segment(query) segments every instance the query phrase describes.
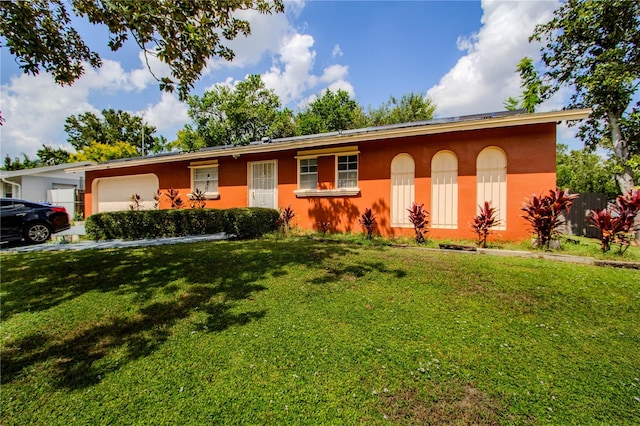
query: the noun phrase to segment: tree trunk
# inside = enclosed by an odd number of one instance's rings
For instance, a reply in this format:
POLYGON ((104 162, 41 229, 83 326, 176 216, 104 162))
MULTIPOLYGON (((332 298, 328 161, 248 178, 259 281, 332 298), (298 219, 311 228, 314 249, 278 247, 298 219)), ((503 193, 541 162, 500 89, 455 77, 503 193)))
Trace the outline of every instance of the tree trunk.
POLYGON ((615 156, 616 156, 623 168, 623 172, 616 174, 616 180, 620 189, 622 194, 625 194, 634 187, 634 182, 630 167, 626 165, 630 157, 630 152, 627 145, 627 141, 623 139, 618 116, 609 111, 608 116, 611 135, 611 139, 615 156))
MULTIPOLYGON (((630 156, 630 152, 627 145, 627 141, 623 139, 619 121, 619 117, 611 112, 609 112, 608 116, 614 153, 618 160, 623 167, 623 171, 615 176, 617 182, 622 194, 625 194, 635 187, 631 169, 627 164, 630 156)), ((636 216, 634 223, 636 226, 635 239, 640 243, 640 214, 636 216)))

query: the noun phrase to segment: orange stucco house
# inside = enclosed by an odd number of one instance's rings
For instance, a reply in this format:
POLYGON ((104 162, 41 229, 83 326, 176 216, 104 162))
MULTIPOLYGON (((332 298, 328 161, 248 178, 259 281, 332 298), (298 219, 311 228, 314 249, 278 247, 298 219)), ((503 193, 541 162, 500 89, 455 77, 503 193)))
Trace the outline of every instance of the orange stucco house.
MULTIPOLYGON (((185 202, 196 187, 206 193, 208 208, 222 208, 253 206, 279 208, 290 206, 295 211, 294 225, 305 229, 318 229, 318 222, 329 222, 333 230, 360 232, 359 218, 366 208, 372 208, 377 216, 378 233, 386 236, 413 235, 406 211, 413 203, 423 204, 430 213, 429 236, 436 238, 474 238, 469 224, 477 212, 477 206, 487 200, 499 210, 500 226, 495 229, 496 237, 505 240, 523 239, 528 236, 527 224, 520 216, 523 199, 556 187, 556 126, 558 122, 586 118, 590 110, 567 110, 541 113, 504 112, 344 131, 255 142, 248 145, 206 148, 196 152, 173 153, 115 161, 82 167, 86 178, 85 210, 87 215, 98 212, 129 209, 129 198, 134 192, 142 196, 144 208, 153 208, 153 197, 157 190, 164 192, 171 188, 178 190, 185 202)), ((159 208, 169 208, 169 198, 161 197, 159 208)))

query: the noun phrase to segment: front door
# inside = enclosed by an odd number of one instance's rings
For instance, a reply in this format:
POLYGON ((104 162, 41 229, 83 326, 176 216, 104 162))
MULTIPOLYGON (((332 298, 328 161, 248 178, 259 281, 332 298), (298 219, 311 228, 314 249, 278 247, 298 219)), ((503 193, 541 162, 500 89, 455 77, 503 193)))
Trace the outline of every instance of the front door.
POLYGON ((265 161, 263 162, 256 162, 250 163, 249 190, 249 207, 254 207, 277 208, 277 161, 265 161))

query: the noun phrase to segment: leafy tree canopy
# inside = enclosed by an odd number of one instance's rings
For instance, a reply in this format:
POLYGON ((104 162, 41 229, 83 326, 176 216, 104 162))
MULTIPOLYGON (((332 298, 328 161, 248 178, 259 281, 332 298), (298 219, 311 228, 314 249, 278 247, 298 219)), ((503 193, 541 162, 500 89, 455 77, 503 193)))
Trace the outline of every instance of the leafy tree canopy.
POLYGON ((68 135, 67 141, 78 151, 92 144, 97 143, 103 145, 114 145, 124 142, 134 147, 138 155, 144 155, 149 152, 157 153, 165 149, 166 142, 163 137, 155 137, 156 128, 143 122, 142 118, 121 110, 103 109, 100 117, 91 112, 67 117, 64 128, 68 135))
POLYGON ((102 63, 100 56, 87 45, 72 24, 72 17, 85 18, 93 24, 104 24, 110 32, 108 47, 115 52, 130 38, 148 55, 155 56, 170 67, 171 76, 159 79, 161 89, 169 91, 177 90, 180 99, 184 100, 205 67, 208 59, 216 56, 231 61, 235 53, 225 44, 239 35, 248 36, 251 31, 249 22, 238 18, 238 11, 255 10, 261 13, 279 13, 284 11, 283 0, 244 0, 222 1, 200 0, 179 1, 81 0, 11 0, 0 2, 0 34, 4 39, 1 46, 8 47, 11 54, 15 56, 22 70, 28 74, 37 74, 42 70, 50 72, 58 84, 71 84, 84 73, 85 63, 97 69, 102 63))
POLYGON ((327 89, 323 95, 312 102, 308 105, 307 109, 299 113, 296 117, 297 134, 302 135, 315 134, 342 130, 353 129, 365 126, 367 121, 362 108, 356 101, 350 98, 348 92, 340 89, 336 92, 327 89))
POLYGON ((379 108, 371 109, 368 113, 368 120, 370 125, 375 126, 432 120, 435 113, 436 107, 434 103, 422 93, 411 93, 403 95, 400 99, 393 96, 379 108))
POLYGON ((106 143, 93 142, 84 146, 76 153, 72 154, 70 158, 72 162, 91 161, 98 163, 116 159, 135 157, 139 155, 137 148, 126 142, 121 141, 113 143, 105 144, 106 143))
POLYGON ((535 112, 536 106, 542 102, 542 93, 549 89, 543 83, 535 67, 531 58, 525 56, 517 65, 516 70, 520 75, 521 81, 522 95, 518 98, 510 97, 505 100, 503 104, 506 110, 513 111, 522 109, 529 113, 535 112))
POLYGON ((190 150, 208 146, 216 146, 229 144, 242 145, 259 140, 264 137, 275 138, 290 136, 294 134, 293 125, 293 113, 288 109, 281 110, 281 104, 278 97, 273 90, 267 89, 259 75, 250 75, 244 80, 239 82, 233 87, 226 85, 217 85, 211 90, 206 92, 201 96, 193 95, 188 97, 189 115, 193 121, 193 125, 188 125, 178 133, 178 139, 173 145, 185 150, 190 150))
POLYGON ((2 169, 11 171, 64 164, 69 163, 71 154, 67 151, 61 148, 54 148, 46 145, 42 145, 42 148, 37 151, 37 158, 33 160, 29 158, 26 154, 22 154, 22 160, 18 157, 12 158, 7 155, 4 159, 4 164, 2 169))
POLYGON ((602 193, 606 195, 607 199, 614 200, 618 194, 618 188, 614 176, 614 163, 610 160, 604 159, 597 154, 590 152, 585 149, 568 151, 567 145, 562 144, 558 144, 556 156, 557 174, 557 187, 564 189, 568 189, 573 193, 602 193))
POLYGON ((640 151, 638 135, 638 111, 640 104, 631 105, 640 81, 640 2, 625 0, 596 1, 592 0, 567 0, 554 13, 554 18, 546 24, 537 26, 530 39, 544 42, 542 59, 546 67, 544 78, 549 88, 542 94, 545 99, 565 85, 575 90, 568 107, 592 107, 593 113, 579 128, 579 135, 589 149, 593 149, 598 145, 611 150, 618 167, 617 178, 618 185, 623 193, 634 187, 633 173, 634 159, 640 151))

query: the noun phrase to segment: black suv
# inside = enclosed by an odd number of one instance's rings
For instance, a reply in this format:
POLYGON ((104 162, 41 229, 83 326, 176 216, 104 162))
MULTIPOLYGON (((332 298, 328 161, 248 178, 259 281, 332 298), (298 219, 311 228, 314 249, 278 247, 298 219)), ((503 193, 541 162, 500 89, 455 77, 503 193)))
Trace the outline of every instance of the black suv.
POLYGON ((39 203, 16 199, 0 198, 0 221, 1 227, 0 238, 1 242, 18 241, 23 239, 30 243, 42 243, 47 241, 53 233, 70 229, 70 222, 69 217, 65 208, 44 203, 39 203))

